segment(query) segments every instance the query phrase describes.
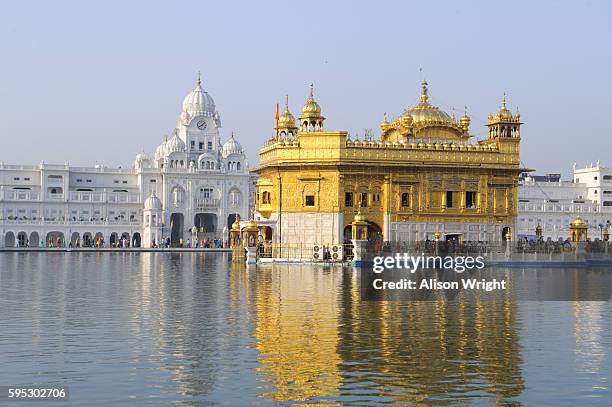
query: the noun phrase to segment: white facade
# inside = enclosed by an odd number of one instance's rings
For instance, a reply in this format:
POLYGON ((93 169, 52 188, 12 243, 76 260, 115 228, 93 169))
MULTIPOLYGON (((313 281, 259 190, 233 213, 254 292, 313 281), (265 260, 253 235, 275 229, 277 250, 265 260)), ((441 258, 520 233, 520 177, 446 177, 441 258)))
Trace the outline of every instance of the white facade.
POLYGON ((574 164, 573 181, 537 181, 535 177, 526 177, 519 184, 519 214, 517 218, 517 236, 535 238, 535 229, 539 224, 542 228, 544 240, 550 238, 554 240, 569 238, 569 225, 578 215, 589 225, 588 234, 590 239, 601 239, 606 227, 611 233, 612 211, 612 168, 602 168, 599 164, 579 169, 574 164))
POLYGON ((102 166, 88 167, 41 164, 32 166, 0 164, 0 247, 56 245, 91 245, 103 239, 106 247, 120 244, 122 235, 131 246, 151 246, 154 240, 158 245, 170 238, 173 245, 186 244, 196 231, 197 241, 218 239, 224 241, 237 213, 244 219, 249 215, 250 173, 244 152, 233 135, 222 145, 220 137, 221 120, 212 98, 202 87, 199 77, 195 89, 185 97, 182 109, 171 137, 166 136, 151 158, 143 153, 136 155, 132 169, 112 168, 102 166))

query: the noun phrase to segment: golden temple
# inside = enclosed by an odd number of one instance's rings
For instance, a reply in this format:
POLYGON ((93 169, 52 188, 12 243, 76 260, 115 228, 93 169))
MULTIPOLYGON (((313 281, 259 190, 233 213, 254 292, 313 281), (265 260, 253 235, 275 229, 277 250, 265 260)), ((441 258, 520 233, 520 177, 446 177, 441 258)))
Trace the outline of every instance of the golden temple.
POLYGON ((368 224, 369 234, 392 242, 411 242, 432 239, 437 232, 447 240, 500 242, 513 233, 518 201, 518 176, 523 170, 520 164, 520 114, 508 111, 505 96, 497 113, 488 117, 486 138, 475 141, 469 130, 470 119, 466 112, 459 120, 430 103, 427 81, 422 81, 419 104, 407 108, 400 116, 390 122, 385 114, 379 138, 351 139, 347 131, 327 131, 321 108, 315 99, 313 86, 297 123, 287 104, 278 118, 274 136, 261 148, 255 206, 258 225, 266 229, 265 240, 283 244, 341 244, 350 238, 350 225, 359 209, 368 224))

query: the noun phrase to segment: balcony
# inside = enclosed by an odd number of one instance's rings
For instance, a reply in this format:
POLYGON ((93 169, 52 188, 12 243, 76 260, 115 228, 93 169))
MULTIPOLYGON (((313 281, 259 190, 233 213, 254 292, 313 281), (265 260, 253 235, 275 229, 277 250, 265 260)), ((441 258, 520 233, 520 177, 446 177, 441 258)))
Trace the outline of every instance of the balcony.
POLYGON ((40 198, 40 193, 38 192, 23 190, 11 190, 5 191, 0 195, 0 200, 19 201, 38 201, 40 198))
POLYGON ((99 192, 79 191, 74 192, 70 192, 70 201, 77 202, 104 202, 105 200, 104 193, 99 192))
POLYGON ((219 199, 209 198, 203 198, 199 199, 196 199, 195 205, 195 209, 198 210, 213 209, 218 208, 219 204, 219 199))
POLYGON ((20 219, 0 219, 0 224, 9 225, 37 225, 44 226, 48 225, 69 226, 77 226, 81 225, 85 226, 89 225, 98 226, 115 226, 119 225, 140 226, 142 222, 140 219, 130 220, 105 220, 101 219, 93 220, 77 220, 51 219, 38 218, 36 219, 26 219, 22 218, 20 219))

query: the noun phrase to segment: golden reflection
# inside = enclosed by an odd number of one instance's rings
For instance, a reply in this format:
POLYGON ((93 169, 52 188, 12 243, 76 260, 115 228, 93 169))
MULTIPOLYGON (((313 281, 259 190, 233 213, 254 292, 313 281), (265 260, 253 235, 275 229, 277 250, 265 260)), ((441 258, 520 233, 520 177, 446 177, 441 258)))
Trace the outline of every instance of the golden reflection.
POLYGON ((261 385, 258 395, 276 402, 305 402, 309 405, 335 403, 342 393, 357 394, 365 400, 384 400, 395 405, 421 405, 439 401, 468 401, 476 392, 499 403, 518 403, 516 399, 524 389, 517 305, 507 292, 483 293, 475 291, 461 291, 452 300, 441 295, 430 301, 363 301, 359 294, 359 270, 293 264, 258 266, 252 281, 256 313, 254 324, 260 366, 257 370, 261 385))
POLYGON ((256 272, 257 286, 255 302, 256 314, 255 330, 256 346, 261 367, 257 369, 261 384, 258 396, 268 398, 277 402, 294 401, 308 401, 312 403, 333 404, 341 382, 340 365, 341 359, 337 351, 339 345, 338 324, 338 286, 341 276, 340 270, 329 270, 322 267, 315 267, 296 265, 270 265, 266 267, 258 266, 256 272))

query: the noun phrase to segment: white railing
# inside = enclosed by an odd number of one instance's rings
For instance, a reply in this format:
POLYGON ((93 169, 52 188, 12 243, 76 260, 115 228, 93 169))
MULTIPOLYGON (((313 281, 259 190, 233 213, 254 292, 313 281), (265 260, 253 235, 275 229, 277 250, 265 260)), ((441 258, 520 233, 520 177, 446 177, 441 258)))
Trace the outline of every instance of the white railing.
POLYGON ((206 208, 215 208, 219 206, 219 199, 211 198, 202 198, 200 199, 196 199, 195 205, 197 209, 206 208))
POLYGON ((38 192, 22 190, 24 191, 14 190, 12 191, 5 191, 0 195, 0 199, 10 200, 27 201, 38 201, 40 196, 38 192))
POLYGON ((118 225, 123 225, 140 226, 142 222, 139 220, 78 220, 75 221, 71 220, 64 220, 38 219, 0 219, 0 224, 9 225, 64 225, 68 226, 87 225, 113 226, 118 225))

